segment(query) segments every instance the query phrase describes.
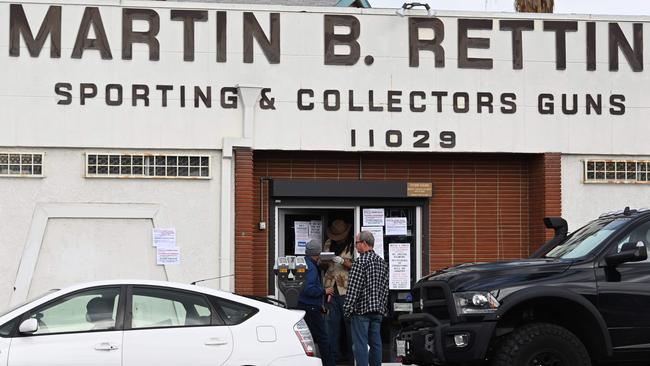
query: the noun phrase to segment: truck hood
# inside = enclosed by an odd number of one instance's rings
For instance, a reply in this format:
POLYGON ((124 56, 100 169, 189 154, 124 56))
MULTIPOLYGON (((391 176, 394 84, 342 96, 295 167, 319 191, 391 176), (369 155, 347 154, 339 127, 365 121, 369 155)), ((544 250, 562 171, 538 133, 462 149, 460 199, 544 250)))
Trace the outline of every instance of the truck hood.
POLYGON ((559 259, 534 259, 485 263, 475 263, 463 264, 434 272, 421 280, 444 281, 448 283, 452 292, 473 291, 489 291, 517 286, 522 283, 542 282, 549 277, 558 275, 566 271, 574 261, 559 259))

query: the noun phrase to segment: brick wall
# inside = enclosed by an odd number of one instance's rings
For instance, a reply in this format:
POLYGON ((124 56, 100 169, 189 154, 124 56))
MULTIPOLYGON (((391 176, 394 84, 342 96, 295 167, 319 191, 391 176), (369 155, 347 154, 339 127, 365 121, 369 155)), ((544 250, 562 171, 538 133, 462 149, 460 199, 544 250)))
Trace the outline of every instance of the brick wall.
MULTIPOLYGON (((254 245, 253 235, 255 231, 253 216, 255 208, 259 211, 259 206, 251 199, 256 189, 253 177, 253 153, 251 149, 235 149, 234 153, 235 175, 234 187, 235 191, 235 284, 235 289, 236 293, 249 294, 255 293, 256 285, 259 287, 255 276, 252 275, 250 269, 260 258, 266 258, 267 253, 264 248, 260 248, 263 253, 259 253, 254 245)), ((228 243, 222 243, 224 246, 228 243)))
POLYGON ((530 200, 531 204, 530 219, 531 230, 530 251, 531 253, 538 248, 553 236, 553 230, 547 230, 542 221, 544 217, 555 216, 561 216, 561 153, 547 153, 532 156, 530 166, 530 200))
POLYGON ((270 151, 238 152, 236 163, 236 213, 236 288, 237 292, 267 295, 268 268, 261 266, 268 258, 268 231, 259 230, 256 225, 260 220, 260 208, 268 224, 268 184, 260 188, 260 178, 327 180, 405 180, 411 182, 429 182, 433 183, 434 195, 430 200, 429 231, 430 242, 429 253, 430 270, 464 262, 487 261, 525 257, 538 245, 543 243, 545 234, 542 217, 560 211, 559 154, 528 155, 520 154, 463 154, 369 153, 270 151), (264 204, 259 204, 262 196, 264 204))

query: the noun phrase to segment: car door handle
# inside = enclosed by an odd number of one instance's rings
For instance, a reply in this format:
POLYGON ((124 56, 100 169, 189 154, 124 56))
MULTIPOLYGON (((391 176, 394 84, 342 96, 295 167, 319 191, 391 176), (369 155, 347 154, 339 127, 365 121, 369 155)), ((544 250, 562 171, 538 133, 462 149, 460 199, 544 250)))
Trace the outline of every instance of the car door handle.
POLYGON ((119 347, 115 344, 107 342, 101 342, 103 343, 96 344, 94 348, 95 350, 102 351, 108 351, 117 350, 119 347))
POLYGON ((224 345, 228 344, 228 341, 220 338, 209 338, 211 339, 206 340, 204 344, 209 346, 214 345, 224 345))

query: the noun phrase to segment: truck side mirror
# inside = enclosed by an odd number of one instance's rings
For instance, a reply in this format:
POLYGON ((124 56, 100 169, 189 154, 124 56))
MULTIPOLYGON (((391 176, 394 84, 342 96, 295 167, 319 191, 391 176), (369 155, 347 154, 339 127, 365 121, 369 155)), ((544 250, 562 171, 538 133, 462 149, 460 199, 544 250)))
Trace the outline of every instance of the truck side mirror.
POLYGON ((632 243, 625 243, 622 247, 621 252, 609 255, 604 258, 608 266, 612 266, 613 267, 623 263, 645 261, 648 257, 647 250, 645 245, 640 245, 639 247, 636 243, 630 242, 632 243))

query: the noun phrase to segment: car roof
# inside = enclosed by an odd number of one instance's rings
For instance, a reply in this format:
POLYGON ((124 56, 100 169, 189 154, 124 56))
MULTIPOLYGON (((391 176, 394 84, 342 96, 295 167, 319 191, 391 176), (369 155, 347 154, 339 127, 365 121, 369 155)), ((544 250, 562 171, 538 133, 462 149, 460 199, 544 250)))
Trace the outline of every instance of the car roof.
POLYGON ((80 283, 63 288, 55 292, 56 296, 60 296, 62 294, 73 292, 87 288, 96 287, 116 285, 116 286, 133 285, 163 287, 173 289, 177 289, 196 292, 199 292, 256 306, 258 306, 259 301, 250 299, 246 297, 229 292, 199 285, 195 285, 183 283, 167 281, 136 279, 113 279, 109 280, 105 280, 80 283))
POLYGON ((15 313, 22 312, 25 307, 35 307, 50 301, 55 298, 84 289, 105 286, 114 286, 135 285, 160 287, 197 292, 219 297, 224 299, 233 301, 259 308, 263 308, 269 310, 277 309, 278 310, 287 310, 277 306, 247 297, 216 289, 195 285, 166 281, 162 281, 135 279, 113 279, 109 280, 95 281, 75 284, 64 288, 53 290, 45 295, 34 300, 29 300, 25 303, 18 306, 2 316, 2 318, 9 316, 13 316, 15 313))

